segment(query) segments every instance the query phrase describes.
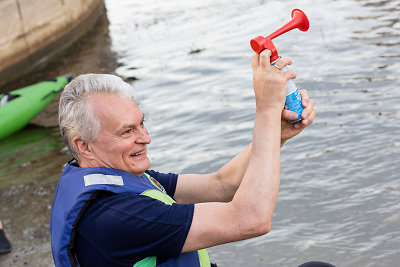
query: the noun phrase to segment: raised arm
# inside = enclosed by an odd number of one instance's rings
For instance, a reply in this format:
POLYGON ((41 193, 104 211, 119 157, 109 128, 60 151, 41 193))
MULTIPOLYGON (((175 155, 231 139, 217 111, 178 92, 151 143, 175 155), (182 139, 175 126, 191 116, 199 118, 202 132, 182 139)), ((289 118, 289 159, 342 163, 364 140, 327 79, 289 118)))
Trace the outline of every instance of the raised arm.
MULTIPOLYGON (((252 149, 252 142, 244 150, 227 163, 215 173, 207 174, 185 174, 179 175, 175 198, 180 203, 197 203, 217 201, 220 202, 226 202, 231 201, 243 178, 244 174, 247 169, 252 149)), ((289 139, 297 135, 305 128, 312 123, 316 115, 314 107, 314 102, 309 96, 307 90, 300 90, 302 97, 302 101, 305 108, 301 115, 303 120, 294 124, 287 121, 297 119, 297 113, 286 110, 282 110, 281 129, 281 147, 289 139)), ((287 58, 282 58, 276 63, 283 67, 291 64, 291 60, 287 58)))
POLYGON ((269 231, 279 189, 280 179, 280 169, 281 117, 285 96, 286 80, 295 77, 295 73, 290 71, 281 74, 276 68, 269 66, 270 51, 266 50, 259 55, 255 54, 252 58, 254 89, 256 100, 256 113, 254 125, 253 142, 251 149, 249 147, 250 157, 247 168, 240 185, 231 201, 226 203, 218 202, 196 204, 191 227, 182 251, 190 251, 229 242, 236 241, 265 234, 269 231))

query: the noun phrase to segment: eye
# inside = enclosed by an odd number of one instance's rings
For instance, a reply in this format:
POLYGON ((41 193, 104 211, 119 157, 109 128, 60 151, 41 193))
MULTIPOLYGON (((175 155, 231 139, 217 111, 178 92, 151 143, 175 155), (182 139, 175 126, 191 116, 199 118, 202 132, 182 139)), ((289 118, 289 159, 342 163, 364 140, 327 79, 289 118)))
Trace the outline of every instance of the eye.
POLYGON ((129 135, 132 131, 132 129, 128 129, 124 131, 122 135, 129 135))

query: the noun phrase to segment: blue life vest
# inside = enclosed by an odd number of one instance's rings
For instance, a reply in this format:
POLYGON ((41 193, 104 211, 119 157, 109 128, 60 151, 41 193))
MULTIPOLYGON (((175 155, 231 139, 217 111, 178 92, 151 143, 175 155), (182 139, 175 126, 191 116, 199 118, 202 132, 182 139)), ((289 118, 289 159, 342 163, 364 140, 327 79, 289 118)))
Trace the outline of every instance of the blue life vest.
MULTIPOLYGON (((175 202, 172 198, 167 195, 161 185, 153 178, 146 174, 141 177, 125 172, 108 168, 84 168, 76 167, 68 163, 65 168, 60 178, 54 197, 50 224, 52 253, 56 267, 61 266, 79 266, 74 249, 75 229, 79 220, 84 213, 90 202, 96 195, 96 191, 109 191, 117 194, 124 193, 132 193, 145 195, 156 199, 170 205, 175 202)), ((209 258, 205 249, 197 251, 183 253, 177 258, 171 258, 159 265, 164 267, 171 266, 183 266, 187 267, 210 266, 209 258)), ((133 266, 151 267, 156 265, 156 256, 148 257, 137 263, 133 266)))

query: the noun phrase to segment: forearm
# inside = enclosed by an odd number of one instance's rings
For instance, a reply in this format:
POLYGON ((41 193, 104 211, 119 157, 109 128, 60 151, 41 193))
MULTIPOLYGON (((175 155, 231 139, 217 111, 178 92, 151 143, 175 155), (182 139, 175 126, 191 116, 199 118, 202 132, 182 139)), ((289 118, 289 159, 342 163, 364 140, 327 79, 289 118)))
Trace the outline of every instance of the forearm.
POLYGON ((279 190, 280 178, 280 111, 270 112, 257 114, 255 121, 253 143, 250 160, 242 182, 231 203, 236 206, 242 214, 248 214, 247 219, 261 220, 259 225, 268 224, 271 222, 279 190))
POLYGON ((225 195, 224 199, 227 201, 231 201, 236 191, 240 185, 244 175, 247 169, 252 149, 252 143, 250 143, 242 152, 237 155, 231 160, 218 170, 215 177, 220 184, 221 184, 220 188, 223 189, 221 193, 225 195))
MULTIPOLYGON (((251 142, 244 150, 237 155, 231 160, 218 170, 215 177, 220 184, 223 192, 221 193, 225 195, 224 199, 227 201, 231 201, 233 197, 240 185, 242 181, 244 175, 248 167, 249 162, 252 151, 253 142, 251 142)), ((281 147, 285 144, 286 140, 281 139, 280 147, 281 147)))

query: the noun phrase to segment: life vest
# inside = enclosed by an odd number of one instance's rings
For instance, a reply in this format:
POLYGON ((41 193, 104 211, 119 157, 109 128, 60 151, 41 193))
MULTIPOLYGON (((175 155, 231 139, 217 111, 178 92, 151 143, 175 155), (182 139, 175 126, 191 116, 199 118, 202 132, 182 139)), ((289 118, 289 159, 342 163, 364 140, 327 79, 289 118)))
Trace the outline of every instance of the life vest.
MULTIPOLYGON (((54 197, 50 223, 52 254, 56 266, 80 266, 74 250, 75 229, 79 220, 84 213, 90 202, 96 195, 95 193, 100 190, 112 192, 117 194, 126 193, 132 193, 144 195, 159 200, 166 204, 171 205, 176 202, 166 194, 164 189, 156 180, 146 173, 141 177, 125 172, 108 168, 84 168, 76 167, 68 163, 65 168, 60 178, 54 197)), ((202 250, 189 252, 180 254, 179 258, 171 258, 159 265, 161 267, 173 266, 198 267, 210 266, 207 250, 202 250)), ((151 267, 156 266, 157 258, 155 256, 145 258, 133 265, 135 267, 151 267)))

